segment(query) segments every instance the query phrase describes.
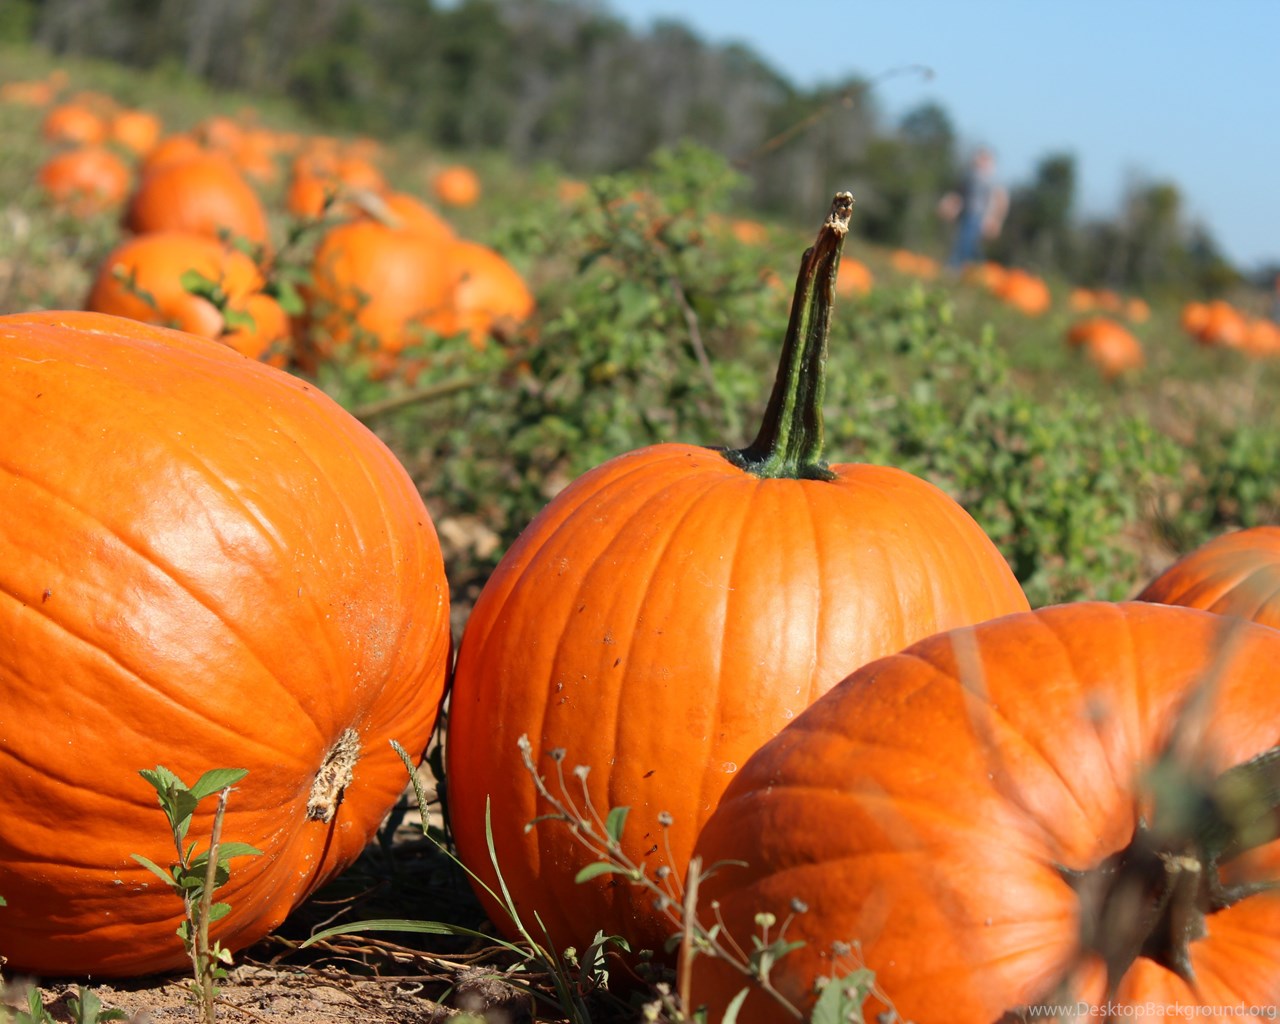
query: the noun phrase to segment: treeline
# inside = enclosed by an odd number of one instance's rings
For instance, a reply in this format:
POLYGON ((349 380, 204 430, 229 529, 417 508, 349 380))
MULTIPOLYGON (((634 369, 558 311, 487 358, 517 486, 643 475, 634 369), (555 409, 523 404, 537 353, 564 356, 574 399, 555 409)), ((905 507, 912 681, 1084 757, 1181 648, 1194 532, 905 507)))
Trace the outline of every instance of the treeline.
MULTIPOLYGON (((102 57, 142 67, 174 66, 219 86, 290 97, 310 114, 337 128, 389 136, 409 132, 445 149, 499 149, 523 164, 549 160, 580 176, 638 165, 655 148, 690 136, 725 155, 748 175, 751 205, 765 213, 812 217, 838 185, 855 191, 863 235, 883 244, 940 252, 946 228, 934 214, 937 198, 957 182, 968 153, 945 110, 930 103, 891 123, 877 108, 873 84, 855 77, 817 89, 801 89, 744 46, 709 46, 682 24, 667 21, 638 32, 591 0, 234 0, 3 0, 5 32, 19 33, 54 52, 102 57)), ((1116 217, 1085 222, 1078 214, 1075 157, 1064 153, 1046 155, 1029 181, 1011 183, 1012 203, 1007 229, 990 253, 1002 261, 1065 274, 1076 282, 1138 291, 1219 292, 1237 278, 1204 226, 1190 223, 1178 185, 1164 181, 1134 183, 1116 217)))

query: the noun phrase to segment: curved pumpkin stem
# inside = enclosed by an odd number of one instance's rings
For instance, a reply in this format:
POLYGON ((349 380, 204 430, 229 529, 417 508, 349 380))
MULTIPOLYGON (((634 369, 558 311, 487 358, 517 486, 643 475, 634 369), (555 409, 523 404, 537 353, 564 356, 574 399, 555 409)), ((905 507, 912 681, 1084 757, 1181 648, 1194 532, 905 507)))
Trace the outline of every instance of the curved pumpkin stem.
POLYGON ((1205 917, 1259 892, 1280 887, 1280 879, 1224 887, 1218 871, 1223 862, 1280 837, 1280 746, 1272 749, 1209 780, 1199 780, 1175 763, 1167 750, 1161 766, 1165 772, 1165 807, 1158 798, 1151 826, 1141 822, 1130 844, 1094 869, 1069 877, 1085 906, 1083 943, 1102 957, 1114 986, 1139 956, 1149 958, 1194 985, 1189 945, 1206 933, 1205 917))
POLYGON ((760 431, 750 446, 723 453, 730 462, 755 475, 764 478, 833 479, 823 460, 823 403, 829 328, 841 250, 848 230, 854 200, 849 192, 840 192, 834 197, 830 211, 813 246, 804 251, 793 298, 791 313, 778 372, 760 431))

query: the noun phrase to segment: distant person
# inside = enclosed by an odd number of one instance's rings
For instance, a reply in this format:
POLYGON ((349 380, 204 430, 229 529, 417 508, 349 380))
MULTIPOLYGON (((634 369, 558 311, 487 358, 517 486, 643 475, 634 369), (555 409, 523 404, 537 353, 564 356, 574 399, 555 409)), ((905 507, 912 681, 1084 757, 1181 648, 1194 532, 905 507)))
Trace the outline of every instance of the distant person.
POLYGON ((953 268, 981 260, 983 240, 998 237, 1008 208, 1008 194, 997 179, 994 154, 988 148, 980 147, 973 155, 969 169, 959 190, 946 193, 938 203, 938 212, 944 219, 955 224, 955 236, 948 264, 953 268))

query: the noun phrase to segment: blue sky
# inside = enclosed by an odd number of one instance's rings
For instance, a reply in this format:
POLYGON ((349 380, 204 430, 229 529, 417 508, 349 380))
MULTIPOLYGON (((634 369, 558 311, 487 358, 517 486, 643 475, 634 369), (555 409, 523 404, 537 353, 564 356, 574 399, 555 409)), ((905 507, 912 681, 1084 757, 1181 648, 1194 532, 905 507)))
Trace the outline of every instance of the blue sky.
POLYGON ((708 42, 744 42, 793 82, 806 86, 918 64, 932 68, 934 78, 896 74, 878 84, 875 95, 881 111, 892 118, 929 99, 945 106, 963 140, 993 146, 1007 181, 1027 178, 1042 155, 1066 150, 1076 155, 1081 208, 1087 213, 1114 214, 1128 181, 1171 180, 1180 186, 1190 216, 1207 224, 1227 256, 1247 269, 1264 261, 1280 262, 1280 0, 698 0, 605 0, 606 8, 639 29, 658 16, 682 21, 708 42))

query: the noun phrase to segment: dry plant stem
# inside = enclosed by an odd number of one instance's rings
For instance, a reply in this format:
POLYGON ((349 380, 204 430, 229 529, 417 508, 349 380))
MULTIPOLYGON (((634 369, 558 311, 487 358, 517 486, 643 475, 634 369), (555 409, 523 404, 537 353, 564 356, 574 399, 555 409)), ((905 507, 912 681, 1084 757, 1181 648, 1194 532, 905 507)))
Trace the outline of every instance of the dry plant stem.
MULTIPOLYGON (((521 756, 539 795, 552 807, 552 813, 539 816, 534 823, 557 821, 567 824, 581 844, 595 857, 612 865, 632 883, 651 891, 673 928, 684 940, 680 964, 679 993, 682 1013, 689 1015, 689 965, 697 955, 707 955, 722 961, 766 992, 795 1020, 802 1021, 805 1015, 770 983, 766 972, 752 964, 751 958, 725 930, 717 912, 718 926, 714 934, 701 924, 696 914, 696 898, 702 873, 700 862, 691 863, 688 877, 682 887, 678 880, 661 882, 648 874, 643 865, 636 864, 609 834, 587 795, 585 814, 568 793, 563 771, 564 751, 556 749, 551 755, 557 766, 557 777, 561 795, 553 794, 534 764, 531 744, 526 735, 520 739, 521 756)), ((582 782, 585 796, 588 769, 582 765, 573 771, 582 782)), ((664 813, 659 819, 664 831, 671 822, 664 813)), ((777 938, 781 941, 789 919, 783 923, 777 938)))
MULTIPOLYGON (((216 990, 214 974, 217 962, 209 950, 209 920, 213 899, 218 862, 218 851, 225 811, 231 788, 227 787, 220 791, 209 843, 208 858, 203 888, 198 909, 198 925, 192 947, 192 959, 197 980, 202 1009, 202 1016, 205 1024, 214 1024, 216 1018, 215 1003, 216 990)), ((188 906, 188 918, 190 921, 192 908, 188 906)))

